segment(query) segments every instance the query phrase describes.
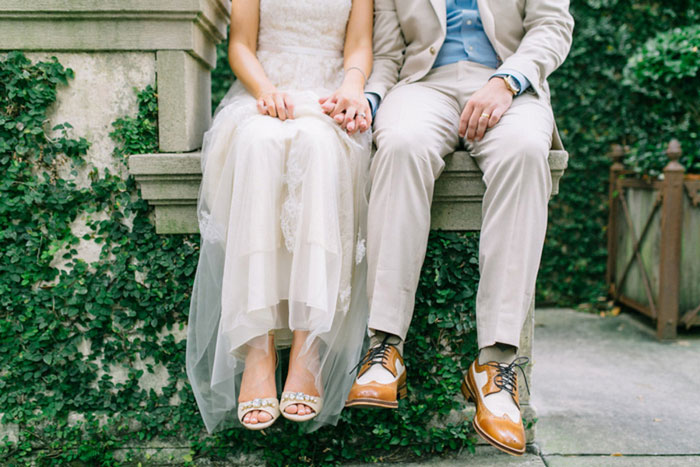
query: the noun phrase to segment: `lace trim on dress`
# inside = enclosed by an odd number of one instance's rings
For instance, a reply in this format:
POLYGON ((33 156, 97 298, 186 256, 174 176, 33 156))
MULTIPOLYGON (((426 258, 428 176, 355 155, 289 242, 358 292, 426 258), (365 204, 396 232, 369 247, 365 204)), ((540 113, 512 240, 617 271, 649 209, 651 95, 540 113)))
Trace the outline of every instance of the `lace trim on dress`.
POLYGON ((351 291, 352 291, 351 286, 349 286, 342 290, 339 295, 340 307, 342 312, 346 314, 349 309, 350 305, 351 291))
POLYGON ((365 256, 366 252, 366 241, 364 238, 360 238, 360 234, 358 231, 358 240, 356 246, 355 263, 359 265, 361 263, 365 256))
POLYGON ((199 222, 199 226, 200 234, 203 240, 214 243, 220 243, 225 241, 225 228, 212 220, 210 214, 205 212, 201 212, 199 222))
POLYGON ((299 218, 302 208, 302 204, 300 200, 300 187, 303 180, 303 169, 300 162, 298 151, 295 151, 293 146, 288 159, 286 168, 286 172, 283 177, 283 181, 287 188, 287 195, 282 206, 281 216, 280 220, 281 228, 285 241, 285 248, 292 253, 296 242, 296 235, 299 218))

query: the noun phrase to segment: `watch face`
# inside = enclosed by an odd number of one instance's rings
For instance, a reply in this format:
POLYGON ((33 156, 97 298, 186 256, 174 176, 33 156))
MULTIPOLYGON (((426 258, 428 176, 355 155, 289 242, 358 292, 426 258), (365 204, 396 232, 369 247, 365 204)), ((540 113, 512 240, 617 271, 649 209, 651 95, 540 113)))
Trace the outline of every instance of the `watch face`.
POLYGON ((512 76, 508 76, 507 78, 508 82, 516 92, 519 92, 520 91, 520 87, 517 81, 512 76))

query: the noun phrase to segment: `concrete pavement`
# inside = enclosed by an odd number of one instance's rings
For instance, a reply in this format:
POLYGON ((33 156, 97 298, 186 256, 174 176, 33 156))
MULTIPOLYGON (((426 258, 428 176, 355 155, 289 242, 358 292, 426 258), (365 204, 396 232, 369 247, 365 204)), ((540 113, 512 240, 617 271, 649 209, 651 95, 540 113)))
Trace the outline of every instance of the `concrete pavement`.
POLYGON ((700 465, 700 332, 684 333, 675 341, 662 343, 655 339, 652 328, 635 315, 602 316, 561 309, 541 309, 536 312, 532 402, 538 413, 536 443, 546 466, 681 466, 700 465))

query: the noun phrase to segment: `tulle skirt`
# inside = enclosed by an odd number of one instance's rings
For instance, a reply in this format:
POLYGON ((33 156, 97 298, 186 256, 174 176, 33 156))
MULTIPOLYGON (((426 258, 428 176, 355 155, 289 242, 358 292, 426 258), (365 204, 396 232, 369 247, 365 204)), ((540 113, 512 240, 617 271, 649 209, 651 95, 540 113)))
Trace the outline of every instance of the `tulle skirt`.
POLYGON ((309 430, 337 422, 353 380, 352 369, 361 356, 367 321, 366 269, 364 236, 367 204, 367 183, 371 139, 368 133, 349 136, 319 108, 318 98, 331 92, 326 89, 289 92, 295 104, 295 119, 284 121, 257 113, 255 101, 238 83, 234 85, 217 112, 212 128, 206 133, 202 153, 203 176, 198 204, 201 239, 200 256, 191 299, 186 362, 188 376, 206 427, 210 433, 234 423, 241 378, 248 352, 254 346, 266 348, 264 336, 273 333, 277 347, 290 346, 293 330, 308 331, 304 346, 308 370, 314 375, 317 389, 324 399, 323 410, 307 425, 309 430))

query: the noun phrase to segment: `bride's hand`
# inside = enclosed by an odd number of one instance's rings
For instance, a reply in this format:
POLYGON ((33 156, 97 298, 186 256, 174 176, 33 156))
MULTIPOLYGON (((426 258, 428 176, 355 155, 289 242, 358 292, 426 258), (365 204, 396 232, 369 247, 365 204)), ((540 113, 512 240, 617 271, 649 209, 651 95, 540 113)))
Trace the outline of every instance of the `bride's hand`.
POLYGON ((294 106, 292 100, 286 93, 275 90, 271 91, 264 91, 258 96, 257 103, 258 111, 262 114, 278 118, 283 121, 287 119, 294 119, 294 106))
POLYGON ((351 135, 358 131, 363 132, 370 128, 372 120, 369 104, 362 90, 351 90, 342 86, 330 96, 319 99, 323 111, 329 115, 344 129, 351 135))

